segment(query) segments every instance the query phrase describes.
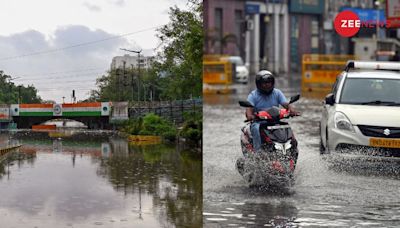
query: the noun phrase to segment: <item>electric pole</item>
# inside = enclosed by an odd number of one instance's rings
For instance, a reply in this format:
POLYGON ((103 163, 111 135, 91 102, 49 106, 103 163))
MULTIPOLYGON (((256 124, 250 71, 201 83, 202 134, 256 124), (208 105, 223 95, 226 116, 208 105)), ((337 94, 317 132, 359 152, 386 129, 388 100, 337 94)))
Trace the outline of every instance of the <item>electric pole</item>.
POLYGON ((132 73, 131 78, 132 93, 132 97, 131 101, 133 102, 134 98, 134 76, 133 74, 134 70, 134 66, 135 65, 131 64, 131 75, 132 73))
POLYGON ((120 88, 118 92, 121 93, 122 93, 122 100, 126 100, 125 99, 123 91, 124 90, 126 85, 127 85, 126 82, 126 61, 122 61, 123 63, 123 87, 124 89, 121 90, 120 88))
POLYGON ((21 89, 22 85, 18 85, 18 103, 19 105, 22 101, 21 96, 21 89))
MULTIPOLYGON (((138 64, 138 77, 137 75, 138 81, 138 103, 140 100, 140 53, 143 51, 141 50, 138 51, 121 48, 119 49, 122 50, 129 52, 136 53, 138 54, 137 66, 138 64)), ((132 95, 133 93, 133 83, 132 84, 132 95)), ((133 82, 133 80, 131 81, 133 82)), ((132 76, 133 78, 133 75, 132 76)), ((133 100, 133 97, 132 98, 133 100)))
POLYGON ((72 103, 76 103, 76 101, 75 90, 72 90, 72 94, 71 99, 72 97, 72 103))

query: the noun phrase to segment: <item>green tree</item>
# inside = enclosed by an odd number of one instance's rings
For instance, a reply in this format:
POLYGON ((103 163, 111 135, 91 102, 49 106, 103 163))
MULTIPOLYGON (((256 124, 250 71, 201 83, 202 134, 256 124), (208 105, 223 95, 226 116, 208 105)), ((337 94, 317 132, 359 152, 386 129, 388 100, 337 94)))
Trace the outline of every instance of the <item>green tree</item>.
POLYGON ((159 30, 158 36, 164 45, 158 55, 158 62, 155 66, 159 72, 163 72, 167 77, 163 78, 163 85, 164 89, 162 95, 163 97, 171 99, 184 99, 192 97, 199 97, 202 93, 202 66, 203 44, 202 2, 198 0, 192 0, 188 2, 191 4, 189 11, 182 10, 175 6, 170 8, 170 22, 159 30))
POLYGON ((140 75, 137 69, 127 69, 124 71, 121 69, 114 69, 110 71, 105 75, 103 75, 96 80, 97 90, 92 90, 89 99, 85 101, 128 101, 159 100, 161 93, 160 79, 155 69, 151 68, 149 69, 140 69, 140 75))
POLYGON ((184 113, 184 119, 185 121, 179 134, 183 137, 190 140, 196 143, 199 147, 202 137, 202 110, 200 109, 201 110, 196 110, 184 113))
POLYGON ((98 89, 91 91, 90 98, 86 101, 101 101, 110 100, 114 101, 141 100, 167 100, 184 99, 201 96, 202 92, 202 53, 203 46, 202 7, 201 1, 197 0, 189 0, 190 10, 185 11, 180 9, 175 6, 170 8, 170 22, 158 30, 158 36, 162 43, 159 49, 157 56, 149 69, 141 69, 139 79, 137 69, 129 69, 122 73, 122 69, 112 70, 98 78, 96 82, 98 89))
POLYGON ((0 103, 4 104, 5 103, 14 103, 16 100, 17 95, 15 94, 14 93, 13 87, 15 87, 14 83, 10 82, 11 78, 12 77, 3 73, 5 72, 1 71, 0 72, 0 103))
POLYGON ((141 132, 140 130, 139 134, 146 135, 156 135, 163 136, 164 138, 172 141, 175 140, 176 132, 177 134, 176 129, 174 125, 170 122, 155 114, 151 113, 148 113, 143 119, 141 132))
POLYGON ((33 85, 29 85, 26 87, 22 86, 18 86, 18 90, 20 95, 20 102, 23 103, 41 103, 42 101, 42 99, 37 95, 38 91, 33 85))
POLYGON ((24 103, 41 103, 42 99, 38 95, 38 90, 32 85, 25 86, 21 85, 16 86, 13 82, 11 82, 12 78, 10 75, 6 75, 3 71, 0 71, 0 103, 2 104, 19 103, 17 102, 24 103))

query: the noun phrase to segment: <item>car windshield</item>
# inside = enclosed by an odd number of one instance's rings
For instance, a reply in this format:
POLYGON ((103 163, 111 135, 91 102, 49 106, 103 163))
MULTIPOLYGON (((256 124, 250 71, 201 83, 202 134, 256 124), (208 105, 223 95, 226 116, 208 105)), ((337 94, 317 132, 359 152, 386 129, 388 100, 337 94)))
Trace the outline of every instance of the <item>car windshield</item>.
POLYGON ((400 105, 400 79, 362 78, 347 78, 344 84, 341 94, 340 102, 338 103, 345 104, 375 105, 400 105))
POLYGON ((235 64, 237 65, 235 66, 240 66, 244 65, 243 63, 243 59, 242 61, 241 57, 237 56, 238 57, 232 56, 234 57, 230 57, 229 60, 231 62, 235 64))

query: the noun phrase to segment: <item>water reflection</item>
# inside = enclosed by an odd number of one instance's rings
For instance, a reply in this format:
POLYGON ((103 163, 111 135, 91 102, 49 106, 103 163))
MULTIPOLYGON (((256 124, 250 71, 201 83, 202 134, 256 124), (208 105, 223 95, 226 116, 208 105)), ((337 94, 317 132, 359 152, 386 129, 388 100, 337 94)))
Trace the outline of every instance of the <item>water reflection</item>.
MULTIPOLYGON (((1 160, 0 165, 0 180, 4 178, 4 176, 7 176, 7 179, 10 179, 10 166, 17 165, 19 168, 25 164, 33 165, 35 161, 36 157, 36 155, 35 151, 25 151, 22 153, 11 153, 7 155, 1 160)), ((18 151, 24 151, 19 148, 15 150, 18 151)))
POLYGON ((130 146, 124 139, 114 138, 106 141, 102 140, 79 141, 63 138, 40 140, 35 137, 13 137, 23 144, 19 152, 15 153, 0 165, 0 200, 0 212, 3 216, 0 225, 23 226, 57 227, 66 226, 89 227, 93 226, 120 227, 124 224, 136 227, 202 227, 202 171, 201 156, 185 151, 177 151, 175 146, 163 145, 139 146, 130 146))
POLYGON ((211 212, 209 211, 204 212, 204 217, 205 223, 209 224, 211 228, 214 221, 224 227, 231 226, 241 226, 246 224, 246 227, 295 227, 299 226, 295 221, 298 213, 298 209, 290 203, 283 202, 276 204, 271 203, 265 204, 243 203, 238 202, 236 203, 219 203, 207 206, 211 212), (212 211, 213 209, 218 210, 218 211, 212 211))
POLYGON ((124 192, 124 195, 131 194, 138 194, 139 198, 139 207, 137 210, 138 216, 141 217, 141 204, 140 197, 142 192, 153 195, 153 205, 157 208, 165 208, 165 214, 159 214, 168 220, 172 220, 174 224, 178 226, 197 227, 201 226, 202 200, 201 172, 202 166, 199 157, 194 156, 189 152, 182 152, 180 157, 170 151, 175 149, 164 145, 153 145, 144 147, 138 146, 129 146, 129 152, 130 156, 126 157, 124 153, 113 154, 109 159, 101 159, 100 165, 97 174, 108 179, 116 191, 124 192))

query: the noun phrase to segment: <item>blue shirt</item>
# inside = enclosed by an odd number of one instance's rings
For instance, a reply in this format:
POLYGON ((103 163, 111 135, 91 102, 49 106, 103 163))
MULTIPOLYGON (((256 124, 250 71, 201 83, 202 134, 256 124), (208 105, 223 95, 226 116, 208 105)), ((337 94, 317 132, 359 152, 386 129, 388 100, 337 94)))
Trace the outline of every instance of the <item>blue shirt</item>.
POLYGON ((283 105, 284 103, 288 103, 287 99, 285 97, 282 92, 278 89, 274 88, 271 94, 267 95, 261 93, 256 89, 251 92, 248 96, 247 100, 254 106, 254 111, 259 112, 257 111, 264 110, 265 110, 274 106, 279 107, 279 105, 283 105))

